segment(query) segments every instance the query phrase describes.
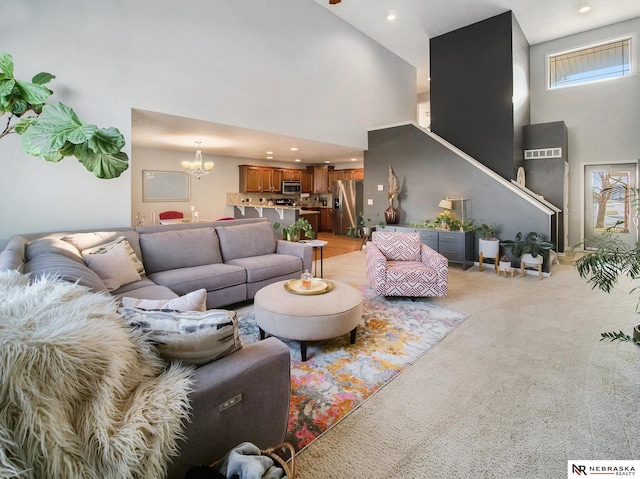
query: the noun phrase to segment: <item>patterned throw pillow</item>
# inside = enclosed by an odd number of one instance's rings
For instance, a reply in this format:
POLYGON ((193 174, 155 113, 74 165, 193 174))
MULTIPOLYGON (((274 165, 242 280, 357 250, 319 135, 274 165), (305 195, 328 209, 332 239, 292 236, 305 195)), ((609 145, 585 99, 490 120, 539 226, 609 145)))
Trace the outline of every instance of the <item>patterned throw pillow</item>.
POLYGON ((198 311, 202 312, 206 310, 207 291, 203 288, 174 299, 166 300, 156 300, 142 299, 127 297, 122 297, 122 306, 149 310, 156 309, 165 309, 181 311, 198 311))
POLYGON ((184 312, 165 310, 146 310, 138 308, 123 307, 119 309, 126 322, 134 327, 140 328, 156 345, 161 357, 168 361, 173 360, 178 360, 186 364, 197 365, 202 365, 221 358, 241 349, 242 345, 239 337, 237 316, 234 311, 222 310, 210 310, 203 312, 184 312))
POLYGON ((374 232, 372 240, 376 244, 387 260, 396 261, 421 261, 421 241, 419 233, 374 232))
POLYGON ((108 291, 113 291, 128 283, 139 281, 141 277, 130 258, 129 253, 123 244, 120 243, 107 249, 89 254, 82 253, 83 258, 87 266, 101 278, 108 291))
POLYGON ((139 275, 144 276, 145 274, 145 270, 142 262, 136 254, 127 239, 123 236, 119 236, 113 241, 90 248, 84 249, 81 253, 86 262, 85 256, 93 254, 102 254, 119 245, 122 245, 128 254, 130 260, 133 264, 139 275))

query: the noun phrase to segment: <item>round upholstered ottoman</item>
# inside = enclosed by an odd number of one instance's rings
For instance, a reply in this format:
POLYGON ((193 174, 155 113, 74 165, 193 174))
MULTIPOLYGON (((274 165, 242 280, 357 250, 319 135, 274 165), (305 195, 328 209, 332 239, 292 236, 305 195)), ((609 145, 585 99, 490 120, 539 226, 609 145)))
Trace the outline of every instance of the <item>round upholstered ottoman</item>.
POLYGON ((355 343, 357 327, 362 319, 363 301, 361 293, 355 288, 332 279, 333 289, 323 294, 309 295, 295 294, 284 288, 286 281, 274 283, 259 290, 254 296, 254 312, 256 321, 260 329, 260 337, 264 338, 266 332, 276 337, 300 341, 302 361, 307 359, 307 342, 328 339, 351 333, 351 344, 355 343))

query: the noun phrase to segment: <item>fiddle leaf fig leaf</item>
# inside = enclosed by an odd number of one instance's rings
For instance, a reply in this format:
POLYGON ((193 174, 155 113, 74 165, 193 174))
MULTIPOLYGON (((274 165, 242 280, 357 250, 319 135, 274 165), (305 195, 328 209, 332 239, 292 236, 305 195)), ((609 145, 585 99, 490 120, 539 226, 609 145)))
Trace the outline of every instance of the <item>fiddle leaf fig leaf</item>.
POLYGON ((26 131, 22 133, 23 151, 34 156, 46 156, 62 148, 70 136, 79 135, 76 131, 84 125, 76 115, 71 108, 67 107, 61 103, 53 105, 45 105, 39 117, 32 120, 30 125, 26 131))
POLYGON ((13 59, 11 55, 3 52, 4 53, 0 53, 0 79, 13 79, 14 71, 14 66, 13 59))
POLYGON ((16 83, 15 80, 11 79, 0 79, 0 97, 6 97, 10 95, 11 94, 16 83))
POLYGON ((93 172, 98 178, 109 179, 119 177, 121 173, 128 168, 128 156, 123 152, 118 152, 114 154, 108 153, 95 153, 88 145, 88 143, 84 143, 75 147, 74 154, 79 161, 84 165, 86 169, 93 172))
POLYGON ((17 80, 15 85, 22 99, 28 103, 34 105, 43 104, 53 92, 43 85, 24 81, 17 80))
POLYGON ((32 83, 36 84, 43 85, 47 83, 56 78, 55 75, 45 72, 41 72, 37 74, 32 78, 32 83))
POLYGON ((98 129, 89 141, 89 148, 96 153, 109 154, 113 154, 119 152, 124 147, 125 143, 123 135, 115 128, 109 128, 105 129, 98 129))

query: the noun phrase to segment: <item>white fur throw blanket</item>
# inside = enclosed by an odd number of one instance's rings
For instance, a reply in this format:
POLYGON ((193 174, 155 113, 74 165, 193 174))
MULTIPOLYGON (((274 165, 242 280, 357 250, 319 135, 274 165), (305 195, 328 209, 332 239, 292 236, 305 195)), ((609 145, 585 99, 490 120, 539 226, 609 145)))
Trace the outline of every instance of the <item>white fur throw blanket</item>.
POLYGON ((86 288, 68 282, 45 278, 30 284, 28 277, 15 271, 0 272, 0 477, 45 478, 162 478, 165 474, 165 465, 171 455, 175 455, 183 421, 189 414, 188 394, 191 387, 191 369, 176 365, 166 366, 153 347, 138 333, 126 326, 118 314, 115 302, 105 295, 89 293, 86 288))

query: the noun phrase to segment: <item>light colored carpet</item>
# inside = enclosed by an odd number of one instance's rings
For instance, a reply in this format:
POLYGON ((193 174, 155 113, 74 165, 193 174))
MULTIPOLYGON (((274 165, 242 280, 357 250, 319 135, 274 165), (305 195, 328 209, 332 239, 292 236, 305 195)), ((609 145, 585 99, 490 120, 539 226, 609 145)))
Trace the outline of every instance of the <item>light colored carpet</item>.
MULTIPOLYGON (((540 281, 534 276, 507 278, 497 276, 489 267, 479 273, 477 266, 463 272, 458 264, 450 266, 449 297, 429 300, 471 316, 415 363, 298 455, 297 464, 300 479, 333 478, 507 478, 565 478, 568 459, 640 459, 640 417, 635 409, 640 403, 640 348, 631 344, 600 342, 600 332, 623 329, 629 333, 635 320, 636 293, 629 294, 632 284, 626 280, 611 294, 591 290, 571 266, 554 265, 551 276, 540 281)), ((324 266, 325 278, 367 284, 363 251, 325 259, 324 266)))

